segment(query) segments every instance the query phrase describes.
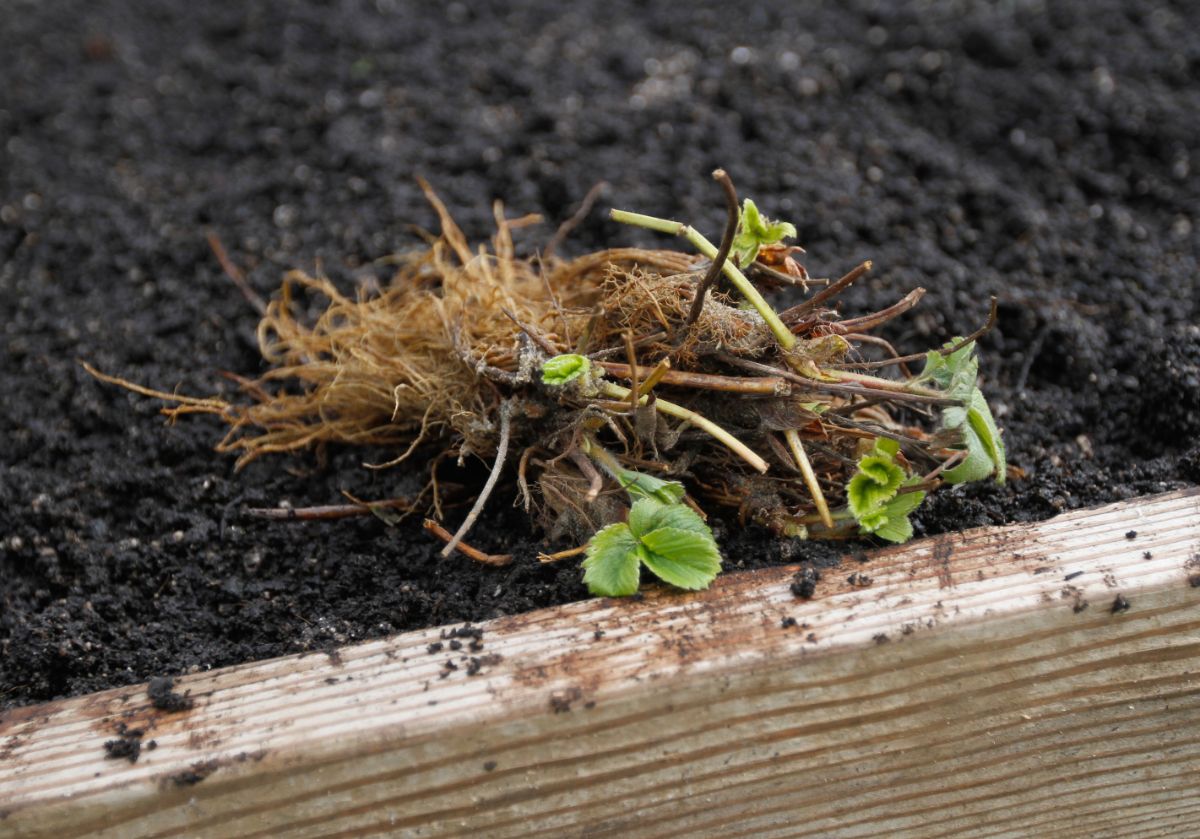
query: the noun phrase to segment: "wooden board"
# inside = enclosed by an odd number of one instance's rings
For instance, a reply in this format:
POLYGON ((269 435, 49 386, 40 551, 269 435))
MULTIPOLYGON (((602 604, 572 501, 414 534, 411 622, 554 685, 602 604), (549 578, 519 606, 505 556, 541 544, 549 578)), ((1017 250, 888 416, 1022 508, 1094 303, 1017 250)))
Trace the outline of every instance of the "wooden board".
POLYGON ((705 593, 651 592, 642 602, 590 601, 483 624, 482 649, 451 651, 437 628, 344 648, 338 653, 291 657, 186 677, 176 685, 197 700, 192 711, 154 711, 142 686, 16 710, 0 718, 0 837, 104 837, 611 836, 633 837, 1016 836, 1180 836, 1200 829, 1200 491, 1190 490, 1069 514, 1041 524, 981 529, 881 551, 825 576, 808 602, 789 589, 795 567, 724 576, 705 593), (138 762, 104 758, 118 725, 145 730, 138 762))

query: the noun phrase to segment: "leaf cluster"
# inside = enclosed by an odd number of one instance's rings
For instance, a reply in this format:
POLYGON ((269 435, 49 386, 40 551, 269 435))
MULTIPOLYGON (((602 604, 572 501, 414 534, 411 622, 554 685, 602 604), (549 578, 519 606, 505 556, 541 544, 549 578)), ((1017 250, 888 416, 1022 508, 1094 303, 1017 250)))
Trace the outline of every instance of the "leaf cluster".
POLYGON ((597 532, 589 542, 583 564, 585 584, 594 596, 627 596, 636 593, 640 580, 640 569, 643 565, 658 578, 677 587, 691 590, 706 589, 721 569, 721 556, 712 533, 697 513, 681 502, 684 492, 683 485, 634 472, 625 472, 620 479, 634 501, 627 521, 610 525, 597 532))
POLYGON ((746 198, 740 213, 738 229, 733 241, 730 254, 739 266, 744 268, 754 262, 761 246, 775 244, 786 238, 793 238, 797 235, 794 225, 788 222, 773 221, 760 214, 754 202, 746 198))
POLYGON ((847 498, 850 511, 860 526, 862 533, 898 543, 905 542, 913 536, 913 528, 909 516, 920 505, 926 493, 922 491, 900 492, 904 487, 918 480, 909 477, 895 458, 899 451, 899 444, 890 439, 878 438, 873 450, 858 461, 857 468, 847 487, 847 498))
MULTIPOLYGON (((943 429, 959 435, 962 449, 966 452, 965 459, 958 465, 944 472, 942 477, 949 483, 955 484, 985 479, 992 476, 1002 485, 1005 481, 1007 468, 1005 447, 1001 435, 985 398, 977 385, 978 360, 975 354, 975 344, 972 340, 952 353, 929 352, 926 357, 926 365, 920 377, 935 383, 951 397, 962 402, 961 406, 948 407, 943 411, 941 424, 943 429)), ((954 339, 945 345, 945 350, 954 347, 962 339, 954 339)))

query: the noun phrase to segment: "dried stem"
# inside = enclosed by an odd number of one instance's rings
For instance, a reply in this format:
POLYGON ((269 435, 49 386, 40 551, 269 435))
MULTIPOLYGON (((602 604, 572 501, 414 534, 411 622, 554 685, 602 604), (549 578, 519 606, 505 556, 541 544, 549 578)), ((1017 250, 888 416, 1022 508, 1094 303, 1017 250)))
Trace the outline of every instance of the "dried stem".
POLYGON ((830 528, 834 526, 828 505, 798 433, 795 429, 786 429, 784 435, 794 459, 801 472, 805 483, 811 495, 820 517, 825 526, 830 528))
POLYGON ((736 191, 728 174, 722 169, 716 169, 711 176, 722 186, 726 201, 727 219, 720 246, 707 271, 697 288, 691 307, 682 327, 681 333, 686 333, 697 320, 702 310, 707 293, 720 275, 731 250, 739 222, 739 212, 736 191))
MULTIPOLYGON (((469 558, 482 563, 495 566, 502 566, 510 564, 512 560, 512 555, 498 555, 488 554, 464 542, 460 539, 456 545, 456 549, 469 558)), ((425 519, 424 524, 424 529, 441 540, 449 542, 453 539, 450 533, 433 519, 425 519)))
POLYGON ((556 250, 574 229, 586 219, 596 201, 608 186, 606 181, 601 180, 592 186, 586 194, 580 206, 574 214, 560 225, 543 252, 543 258, 549 261, 556 250))
POLYGON ((335 505, 322 505, 299 508, 284 507, 268 508, 247 508, 243 511, 251 517, 275 521, 325 521, 373 515, 376 509, 388 509, 411 510, 412 504, 408 499, 394 499, 382 502, 335 505))
POLYGON ((639 398, 647 395, 671 372, 671 364, 669 358, 663 358, 658 363, 648 374, 637 390, 639 398))
POLYGON ((805 314, 815 309, 828 300, 838 295, 865 274, 871 270, 872 262, 868 260, 862 263, 841 278, 807 300, 780 313, 779 317, 785 323, 795 323, 805 314))
POLYGON ((496 485, 507 455, 511 431, 512 402, 506 400, 500 407, 500 435, 495 460, 490 474, 481 492, 466 518, 441 552, 442 557, 450 556, 474 524, 496 485))
POLYGON ((914 289, 898 302, 884 309, 867 316, 838 322, 837 329, 839 333, 860 331, 874 329, 910 310, 919 302, 926 292, 925 288, 919 287, 914 289))
POLYGON ((587 549, 587 545, 583 545, 578 547, 549 554, 543 553, 538 554, 538 560, 542 563, 551 563, 584 554, 587 549))
MULTIPOLYGON (((943 396, 892 388, 876 388, 873 392, 865 386, 859 387, 852 384, 823 381, 800 375, 790 371, 735 356, 728 353, 719 353, 721 360, 733 366, 773 377, 778 377, 802 385, 808 390, 859 396, 866 398, 873 397, 886 393, 889 400, 910 402, 943 406, 961 406, 961 401, 943 396)), ((890 385, 898 384, 888 380, 872 379, 890 385)), ((822 371, 827 374, 831 374, 843 371, 832 371, 827 368, 822 371)), ((856 382, 861 379, 850 379, 856 382)))

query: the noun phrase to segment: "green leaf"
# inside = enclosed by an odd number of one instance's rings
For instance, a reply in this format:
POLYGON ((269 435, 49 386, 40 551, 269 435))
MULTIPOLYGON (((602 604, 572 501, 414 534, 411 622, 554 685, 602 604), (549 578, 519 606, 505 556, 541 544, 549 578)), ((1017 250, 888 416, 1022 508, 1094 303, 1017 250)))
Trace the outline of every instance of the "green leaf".
POLYGON ((891 454, 876 454, 862 457, 858 464, 858 470, 848 483, 847 496, 849 506, 856 519, 860 520, 892 498, 905 480, 905 474, 902 468, 893 462, 891 454))
POLYGON ((664 581, 681 588, 692 590, 707 588, 721 569, 721 557, 713 539, 709 536, 678 528, 662 527, 643 536, 639 557, 651 572, 664 581))
POLYGON ((912 538, 914 532, 912 523, 906 515, 889 519, 884 524, 873 531, 873 535, 894 543, 903 543, 912 538))
POLYGON ((900 488, 920 481, 917 477, 906 477, 905 471, 893 461, 900 448, 898 442, 885 438, 878 438, 872 453, 861 458, 856 472, 847 486, 848 506, 864 534, 874 535, 892 542, 905 542, 913 536, 913 528, 908 516, 921 504, 926 492, 918 491, 899 493, 900 488))
POLYGON ((909 515, 921 504, 927 494, 923 491, 910 491, 897 494, 897 496, 885 505, 884 510, 889 518, 909 515))
POLYGON ((682 501, 685 494, 685 489, 682 484, 676 481, 665 480, 649 475, 630 470, 619 470, 616 476, 621 485, 635 501, 640 498, 651 498, 666 504, 674 504, 682 501))
MULTIPOLYGON (((968 457, 959 465, 943 473, 944 480, 952 484, 980 480, 993 476, 1001 484, 1005 483, 1007 467, 1005 447, 999 430, 984 396, 977 386, 978 366, 974 341, 946 357, 934 351, 927 354, 927 363, 921 377, 933 381, 951 397, 962 401, 964 405, 945 408, 942 415, 942 428, 960 432, 968 457)), ((953 339, 945 345, 948 349, 962 339, 953 339)))
POLYGON ((971 398, 971 406, 968 412, 968 423, 977 435, 984 449, 994 465, 996 482, 1000 484, 1005 484, 1007 470, 1006 451, 1003 440, 986 399, 978 388, 974 388, 971 398))
POLYGON ((636 593, 639 583, 639 566, 638 543, 627 524, 617 523, 606 527, 594 534, 587 547, 586 558, 582 564, 585 571, 583 579, 591 594, 599 596, 627 596, 636 593))
POLYGON ((636 537, 641 538, 659 528, 674 528, 699 534, 711 540, 711 531, 697 513, 688 506, 680 504, 663 504, 654 499, 645 498, 635 502, 629 514, 629 527, 636 537))
POLYGON ((976 387, 970 395, 967 408, 947 408, 943 414, 943 427, 961 433, 962 445, 967 451, 967 458, 957 466, 944 472, 943 476, 946 481, 952 484, 983 480, 994 475, 998 483, 1004 484, 1006 477, 1006 454, 1002 438, 983 394, 976 387))
POLYGON ((577 354, 565 354, 551 357, 542 366, 542 380, 544 384, 555 386, 562 386, 580 377, 590 369, 590 362, 585 356, 577 354))
POLYGON ((745 198, 740 215, 738 230, 732 244, 731 255, 740 267, 746 267, 754 261, 761 246, 775 244, 786 238, 796 237, 796 230, 793 224, 785 222, 775 222, 761 215, 753 201, 745 198))
MULTIPOLYGON (((937 351, 932 351, 926 354, 926 365, 920 377, 932 381, 950 397, 965 402, 969 400, 971 392, 976 386, 978 374, 978 361, 975 355, 975 343, 971 341, 950 355, 943 355, 937 351)), ((955 338, 943 345, 943 349, 949 349, 963 339, 955 338)))

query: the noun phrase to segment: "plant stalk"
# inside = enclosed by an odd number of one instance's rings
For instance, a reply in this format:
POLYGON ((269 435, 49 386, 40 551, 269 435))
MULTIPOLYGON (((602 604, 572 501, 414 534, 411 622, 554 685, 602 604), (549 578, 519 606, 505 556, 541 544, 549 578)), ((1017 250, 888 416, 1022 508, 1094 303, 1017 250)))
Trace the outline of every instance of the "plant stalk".
MULTIPOLYGON (((782 349, 789 352, 795 345, 797 340, 770 305, 740 269, 726 258, 722 266, 722 272, 759 313, 782 349)), ((614 221, 682 237, 711 261, 718 257, 718 248, 709 240, 691 226, 674 221, 622 210, 612 209, 609 214, 614 221)))
MULTIPOLYGON (((653 404, 660 413, 683 420, 705 431, 727 447, 761 473, 767 472, 769 467, 766 461, 721 427, 705 417, 680 405, 658 398, 653 404)), ((618 400, 627 400, 631 394, 629 389, 608 381, 602 381, 599 386, 603 394, 618 400)), ((638 404, 646 404, 649 398, 644 396, 638 400, 638 404)))
POLYGON ((798 433, 795 429, 786 429, 784 435, 793 456, 813 499, 822 522, 827 527, 832 529, 834 525, 828 506, 814 471, 805 451, 798 433))

